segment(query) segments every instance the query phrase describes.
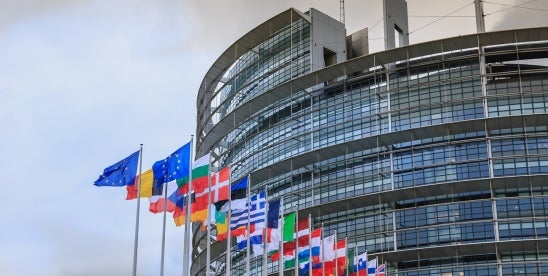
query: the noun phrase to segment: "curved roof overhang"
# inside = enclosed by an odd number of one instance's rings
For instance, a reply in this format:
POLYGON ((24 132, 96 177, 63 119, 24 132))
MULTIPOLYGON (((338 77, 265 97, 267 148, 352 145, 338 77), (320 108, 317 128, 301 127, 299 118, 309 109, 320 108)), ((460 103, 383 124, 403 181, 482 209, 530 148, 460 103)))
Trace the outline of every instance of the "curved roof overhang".
MULTIPOLYGON (((274 34, 298 19, 303 19, 310 21, 310 17, 295 9, 290 8, 261 24, 243 36, 226 49, 213 64, 205 75, 199 88, 197 99, 197 108, 198 112, 203 112, 210 110, 204 106, 209 106, 211 97, 214 93, 217 86, 223 76, 239 57, 254 48, 274 34)), ((209 120, 210 114, 204 114, 203 119, 202 126, 204 126, 206 121, 209 120)), ((197 133, 200 133, 200 122, 197 127, 197 133)))
POLYGON ((352 59, 345 62, 330 66, 295 79, 276 87, 271 90, 257 96, 240 106, 217 123, 197 145, 197 152, 210 149, 231 131, 234 125, 238 125, 247 120, 257 111, 262 109, 277 101, 287 97, 293 93, 336 78, 377 66, 439 53, 477 47, 533 41, 548 40, 548 27, 501 31, 467 35, 426 42, 389 50, 352 59))

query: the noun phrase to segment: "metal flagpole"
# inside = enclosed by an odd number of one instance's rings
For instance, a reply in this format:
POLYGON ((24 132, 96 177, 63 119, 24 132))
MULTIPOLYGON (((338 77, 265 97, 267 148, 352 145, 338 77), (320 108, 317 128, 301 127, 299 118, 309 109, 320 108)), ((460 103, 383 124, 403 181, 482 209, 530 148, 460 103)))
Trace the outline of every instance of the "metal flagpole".
POLYGON ((227 245, 226 254, 225 271, 225 275, 232 275, 230 274, 231 266, 231 214, 231 203, 232 199, 231 197, 232 193, 231 189, 232 185, 232 175, 231 173, 232 169, 232 165, 230 168, 229 181, 230 185, 229 194, 229 199, 227 203, 225 204, 228 204, 227 220, 227 245))
POLYGON ((294 252, 294 275, 299 275, 299 260, 298 255, 299 249, 298 235, 299 229, 299 225, 298 225, 300 220, 299 219, 298 213, 299 209, 297 207, 296 212, 296 229, 293 229, 294 235, 293 233, 294 239, 294 243, 295 247, 294 252))
MULTIPOLYGON (((164 185, 163 190, 164 196, 163 209, 163 223, 162 234, 161 255, 161 263, 160 276, 163 276, 164 268, 164 262, 165 242, 165 235, 166 225, 167 205, 167 190, 168 184, 169 183, 165 182, 162 184, 164 185)), ((169 174, 169 166, 166 166, 166 172, 167 172, 164 176, 164 181, 168 178, 167 177, 169 174)))
POLYGON ((189 179, 187 199, 185 203, 187 208, 186 211, 185 223, 184 234, 183 257, 183 271, 181 275, 186 276, 190 274, 190 262, 191 240, 190 242, 191 236, 191 225, 190 220, 192 197, 191 193, 192 191, 192 159, 193 161, 192 155, 193 149, 192 151, 193 143, 193 135, 191 135, 190 147, 191 149, 191 162, 189 162, 189 179))
POLYGON ((334 274, 337 276, 338 276, 338 255, 337 241, 338 243, 337 236, 337 232, 335 229, 334 234, 334 243, 335 259, 335 263, 334 274))
POLYGON ((284 208, 283 199, 283 195, 280 200, 280 210, 281 218, 278 225, 279 227, 280 233, 280 237, 278 253, 279 258, 278 259, 278 272, 279 276, 283 276, 284 265, 283 260, 283 245, 284 241, 283 236, 284 214, 283 210, 284 208))
MULTIPOLYGON (((206 228, 206 266, 207 264, 206 271, 206 276, 210 276, 210 265, 211 261, 210 246, 210 236, 211 232, 210 228, 211 210, 211 169, 212 166, 211 161, 211 152, 210 150, 210 154, 208 170, 208 203, 207 207, 206 228)), ((219 183, 219 171, 215 174, 216 180, 216 185, 220 184, 219 183)))
POLYGON ((376 265, 375 270, 375 274, 373 275, 377 275, 377 270, 379 265, 378 262, 378 257, 376 257, 375 260, 375 267, 376 265))
MULTIPOLYGON (((345 251, 347 256, 349 255, 348 252, 348 245, 347 241, 348 241, 347 237, 345 237, 345 251)), ((350 262, 345 256, 346 262, 346 275, 349 275, 348 263, 350 262)))
MULTIPOLYGON (((355 261, 357 256, 359 256, 358 254, 357 247, 357 243, 355 244, 354 253, 355 251, 354 256, 354 260, 352 260, 352 265, 354 268, 355 264, 355 261)), ((356 270, 358 276, 359 274, 359 266, 358 265, 356 270)))
POLYGON ((247 231, 246 251, 246 275, 250 275, 250 237, 251 233, 250 232, 251 228, 250 223, 251 201, 250 196, 250 192, 251 180, 249 174, 248 176, 247 197, 247 203, 248 215, 247 226, 246 233, 247 231))
POLYGON ((324 239, 324 224, 322 221, 321 225, 322 229, 321 236, 321 253, 322 271, 322 276, 325 276, 325 257, 324 250, 325 252, 324 239))
POLYGON ((309 267, 309 271, 308 275, 311 276, 312 276, 312 229, 311 218, 311 214, 308 214, 308 218, 309 236, 309 246, 308 259, 309 267))
POLYGON ((268 186, 269 185, 265 186, 265 200, 266 204, 265 213, 265 227, 263 230, 263 243, 262 270, 262 274, 263 276, 267 276, 267 251, 268 251, 267 247, 268 241, 267 243, 268 235, 268 227, 269 223, 268 216, 269 211, 268 190, 268 186))
POLYGON ((136 276, 137 267, 137 263, 138 241, 139 226, 140 204, 140 196, 142 177, 141 178, 142 170, 142 160, 143 148, 143 144, 140 144, 140 151, 139 164, 140 162, 139 171, 139 175, 137 195, 136 225, 135 228, 134 248, 133 257, 133 271, 132 276, 136 276))

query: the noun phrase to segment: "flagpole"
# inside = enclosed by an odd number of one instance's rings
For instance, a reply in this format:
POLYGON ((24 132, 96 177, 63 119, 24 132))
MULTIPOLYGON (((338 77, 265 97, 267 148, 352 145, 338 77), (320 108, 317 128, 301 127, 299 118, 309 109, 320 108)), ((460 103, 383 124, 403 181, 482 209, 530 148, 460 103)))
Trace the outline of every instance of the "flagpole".
POLYGON ((143 144, 140 144, 140 149, 139 164, 140 162, 139 171, 139 175, 137 195, 136 217, 135 235, 134 239, 133 266, 133 271, 132 276, 136 276, 137 268, 137 263, 138 241, 139 226, 140 204, 140 198, 141 184, 142 178, 141 180, 142 168, 142 160, 143 148, 143 144))
POLYGON ((374 259, 376 260, 375 263, 375 274, 374 275, 376 276, 378 271, 377 270, 379 265, 378 264, 378 256, 374 259))
MULTIPOLYGON (((164 261, 165 241, 166 220, 167 210, 167 189, 168 183, 164 182, 163 185, 164 200, 163 205, 163 223, 162 234, 161 255, 161 261, 160 276, 163 276, 164 268, 164 261)), ((168 174, 164 175, 164 181, 168 178, 167 177, 169 174, 169 167, 168 165, 166 169, 167 173, 168 174)))
POLYGON ((249 175, 248 174, 248 178, 247 195, 247 206, 248 212, 247 229, 246 254, 246 275, 250 275, 250 239, 251 231, 250 233, 251 228, 250 223, 250 218, 251 206, 250 193, 251 179, 249 175))
POLYGON ((352 260, 352 264, 354 268, 355 265, 357 269, 356 270, 358 276, 359 274, 359 266, 356 266, 356 257, 357 255, 359 259, 359 257, 357 249, 357 244, 356 242, 354 249, 355 253, 354 254, 354 260, 352 260))
MULTIPOLYGON (((349 238, 345 237, 345 248, 346 256, 348 256, 348 242, 347 244, 348 239, 349 238)), ((349 261, 345 256, 346 262, 346 276, 350 275, 349 274, 349 272, 348 265, 349 261)))
MULTIPOLYGON (((210 276, 210 265, 211 261, 210 246, 210 236, 211 232, 210 227, 211 206, 210 208, 211 202, 211 150, 210 152, 210 156, 209 160, 208 173, 207 178, 208 176, 208 203, 207 208, 206 229, 206 265, 207 263, 206 272, 206 276, 210 276)), ((218 185, 219 179, 218 181, 219 173, 220 172, 217 172, 216 177, 216 185, 218 185)))
POLYGON ((280 200, 280 210, 281 218, 278 225, 280 230, 280 235, 281 237, 279 243, 278 257, 279 255, 278 262, 278 272, 279 276, 283 276, 283 270, 284 266, 283 261, 283 245, 284 241, 283 234, 284 216, 284 212, 283 195, 280 200))
POLYGON ((308 276, 312 276, 312 227, 311 214, 308 214, 308 220, 309 236, 308 241, 309 239, 309 250, 308 254, 309 270, 308 276))
POLYGON ((335 229, 334 234, 334 241, 335 247, 334 245, 335 255, 335 265, 334 272, 335 276, 338 276, 338 255, 337 248, 338 250, 337 243, 338 241, 337 236, 337 232, 335 229))
POLYGON ((268 190, 268 185, 266 185, 265 188, 265 200, 266 204, 265 217, 265 227, 263 230, 263 253, 262 260, 263 264, 262 265, 263 269, 262 270, 262 274, 263 276, 267 276, 267 249, 268 230, 269 222, 268 217, 269 211, 268 190))
POLYGON ((298 236, 299 226, 299 217, 298 213, 299 209, 297 206, 296 213, 296 231, 295 229, 293 230, 294 234, 294 243, 295 247, 294 252, 294 275, 299 275, 299 260, 298 256, 299 248, 298 236))
POLYGON ((183 257, 183 270, 182 275, 184 276, 189 275, 190 269, 190 251, 193 249, 190 249, 191 245, 190 237, 191 235, 191 226, 190 222, 191 206, 192 198, 191 200, 192 184, 192 165, 193 141, 194 135, 191 135, 190 148, 190 152, 191 152, 190 156, 189 169, 189 181, 186 206, 187 206, 186 211, 185 223, 184 234, 183 257))
POLYGON ((227 245, 226 254, 225 271, 225 275, 230 275, 231 271, 231 218, 231 205, 232 197, 231 199, 232 193, 232 166, 231 164, 229 171, 230 171, 229 176, 229 184, 230 182, 229 195, 228 206, 229 206, 227 214, 227 245))
POLYGON ((324 224, 322 221, 321 225, 322 229, 321 236, 321 253, 322 271, 322 276, 325 276, 325 257, 324 250, 325 252, 324 239, 324 224))

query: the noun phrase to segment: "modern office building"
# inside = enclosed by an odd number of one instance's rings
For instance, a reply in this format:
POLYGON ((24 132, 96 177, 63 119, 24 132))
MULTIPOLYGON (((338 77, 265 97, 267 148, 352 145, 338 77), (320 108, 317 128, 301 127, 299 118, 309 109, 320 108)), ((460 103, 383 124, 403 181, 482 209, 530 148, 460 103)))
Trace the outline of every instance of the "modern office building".
MULTIPOLYGON (((213 151, 214 166, 232 165, 232 180, 250 175, 252 192, 267 190, 270 197, 283 197, 284 213, 297 211, 300 219, 311 215, 314 228, 323 224, 326 236, 336 231, 339 238, 347 237, 349 246, 387 264, 387 275, 548 275, 548 27, 488 32, 441 39, 408 46, 406 23, 388 22, 400 35, 400 41, 388 41, 389 50, 368 54, 366 29, 347 36, 344 24, 314 9, 304 12, 289 8, 250 31, 235 42, 215 61, 204 78, 197 97, 197 125, 196 156, 213 151)), ((204 276, 206 269, 205 234, 197 230, 194 235, 191 274, 204 276)), ((225 275, 226 242, 212 242, 211 247, 212 274, 225 275)), ((245 254, 232 250, 231 275, 244 275, 245 254)), ((251 275, 260 275, 263 270, 262 260, 254 257, 251 261, 251 275)), ((267 271, 271 274, 278 272, 277 262, 268 262, 267 271)))

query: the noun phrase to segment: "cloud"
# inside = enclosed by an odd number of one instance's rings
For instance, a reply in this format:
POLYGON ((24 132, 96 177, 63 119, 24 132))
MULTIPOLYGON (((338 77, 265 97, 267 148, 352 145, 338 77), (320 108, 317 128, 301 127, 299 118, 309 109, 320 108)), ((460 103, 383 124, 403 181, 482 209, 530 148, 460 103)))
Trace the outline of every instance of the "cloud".
MULTIPOLYGON (((0 253, 0 269, 3 275, 18 276, 37 275, 127 275, 131 271, 135 212, 135 201, 124 201, 125 190, 116 188, 97 188, 91 184, 104 168, 136 150, 144 142, 144 169, 190 140, 195 128, 195 96, 203 77, 218 55, 237 39, 259 24, 292 6, 302 11, 314 7, 335 18, 339 16, 339 1, 262 1, 236 0, 225 6, 214 0, 197 1, 107 0, 4 0, 0 9, 0 122, 4 127, 0 149, 0 166, 3 170, 3 189, 0 200, 5 207, 0 213, 0 219, 4 222, 0 253)), ((146 200, 141 203, 139 274, 148 275, 158 274, 160 263, 162 216, 148 213, 146 200)), ((346 1, 346 20, 349 33, 378 22, 381 8, 380 2, 346 1)), ((166 275, 180 274, 182 254, 182 229, 174 227, 168 215, 166 238, 166 275)), ((429 29, 420 36, 412 37, 414 42, 444 33, 446 37, 446 25, 429 29)), ((409 2, 410 12, 433 12, 423 7, 432 1, 409 2)), ((469 19, 471 27, 452 31, 474 32, 473 20, 469 19)), ((530 17, 534 24, 545 24, 545 19, 530 17)), ((499 16, 515 16, 510 10, 499 16)), ((413 21, 414 28, 425 23, 413 21)), ((446 6, 443 11, 450 11, 453 6, 446 6)))

